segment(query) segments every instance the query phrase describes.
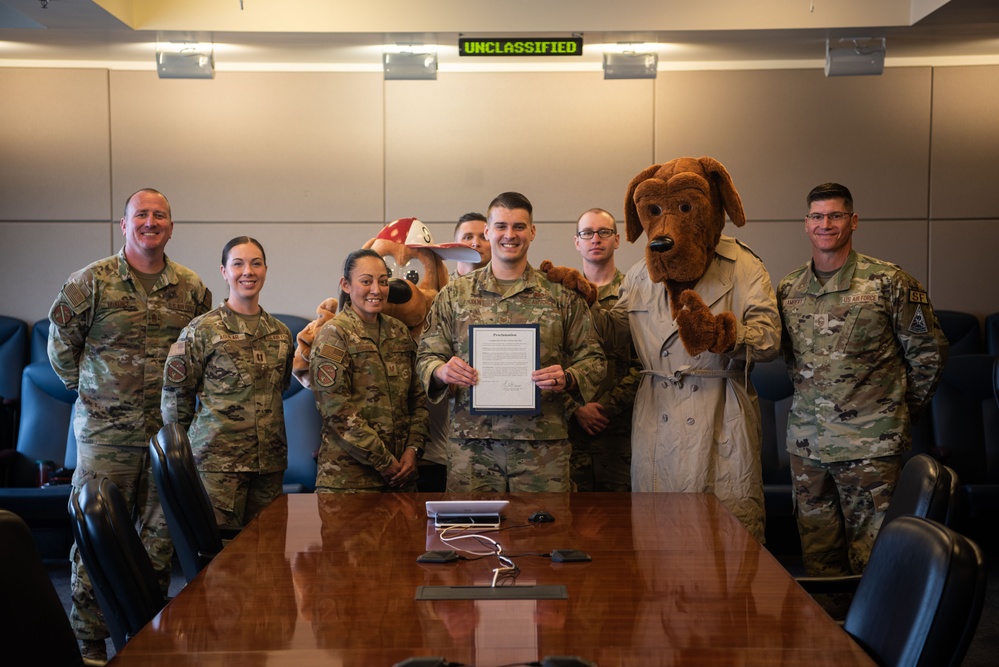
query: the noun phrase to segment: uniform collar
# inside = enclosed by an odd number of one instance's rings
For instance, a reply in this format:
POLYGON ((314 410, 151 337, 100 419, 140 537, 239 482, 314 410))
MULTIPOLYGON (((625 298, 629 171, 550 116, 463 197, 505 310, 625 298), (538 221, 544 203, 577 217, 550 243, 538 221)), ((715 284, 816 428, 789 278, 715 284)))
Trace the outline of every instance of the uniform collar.
MULTIPOLYGON (((123 280, 132 281, 134 278, 124 252, 125 249, 123 245, 117 256, 119 277, 123 280)), ((172 263, 166 255, 164 255, 165 266, 161 274, 160 280, 157 281, 157 285, 165 278, 167 284, 176 284, 180 281, 172 263)))

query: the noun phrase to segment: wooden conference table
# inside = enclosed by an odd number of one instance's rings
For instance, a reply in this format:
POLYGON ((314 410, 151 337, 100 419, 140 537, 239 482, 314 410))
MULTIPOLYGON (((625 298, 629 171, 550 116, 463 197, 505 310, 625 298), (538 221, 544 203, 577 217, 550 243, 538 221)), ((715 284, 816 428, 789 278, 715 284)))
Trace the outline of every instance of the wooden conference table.
POLYGON ((211 665, 290 667, 357 665, 387 667, 413 656, 442 656, 451 662, 487 667, 542 660, 549 656, 578 656, 604 667, 624 665, 755 666, 845 666, 874 664, 712 494, 577 493, 573 494, 510 494, 502 531, 490 533, 522 569, 515 585, 565 585, 567 600, 415 600, 418 587, 491 585, 496 557, 442 564, 418 564, 415 558, 427 550, 444 548, 425 516, 425 500, 442 498, 439 494, 285 495, 273 503, 110 662, 113 667, 211 665), (549 554, 555 549, 579 549, 593 557, 590 563, 558 563, 532 554, 549 554), (528 524, 527 517, 540 508, 552 513, 555 523, 528 524))

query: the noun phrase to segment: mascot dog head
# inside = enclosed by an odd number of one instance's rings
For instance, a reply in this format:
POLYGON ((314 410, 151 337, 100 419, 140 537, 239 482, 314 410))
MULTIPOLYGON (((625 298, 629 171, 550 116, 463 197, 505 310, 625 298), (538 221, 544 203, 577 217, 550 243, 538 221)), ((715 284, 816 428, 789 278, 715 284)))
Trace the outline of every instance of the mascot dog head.
POLYGON ((663 164, 650 166, 631 180, 625 199, 625 224, 628 242, 635 242, 644 230, 647 236, 646 261, 651 280, 658 283, 668 282, 693 284, 703 275, 712 259, 724 225, 726 211, 736 226, 743 226, 746 220, 741 201, 729 174, 722 164, 710 157, 678 158, 663 164))

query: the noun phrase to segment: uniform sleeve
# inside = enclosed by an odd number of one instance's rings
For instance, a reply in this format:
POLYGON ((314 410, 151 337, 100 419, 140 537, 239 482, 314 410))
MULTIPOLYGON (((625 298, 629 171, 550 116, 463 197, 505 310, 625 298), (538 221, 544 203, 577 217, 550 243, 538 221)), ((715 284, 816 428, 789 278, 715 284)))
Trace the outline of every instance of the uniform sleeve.
POLYGON ((939 382, 947 359, 949 346, 925 291, 917 280, 903 271, 895 273, 892 285, 893 321, 895 336, 901 347, 905 361, 907 382, 905 399, 911 415, 919 414, 929 402, 939 382))
POLYGON ((80 364, 89 330, 92 324, 96 298, 96 287, 88 271, 71 277, 63 287, 50 310, 49 317, 50 324, 47 351, 51 366, 69 390, 78 389, 80 364))
POLYGON ((565 335, 566 339, 564 349, 570 353, 570 364, 565 370, 570 371, 576 380, 576 388, 570 393, 584 405, 593 399, 607 371, 606 359, 593 325, 590 310, 580 297, 567 292, 569 299, 566 311, 565 335))
POLYGON ((289 389, 291 382, 293 367, 293 363, 295 352, 295 342, 291 335, 290 331, 285 327, 287 335, 287 347, 284 366, 285 370, 281 383, 280 390, 282 394, 289 389))
POLYGON ((737 284, 749 287, 744 299, 745 307, 742 313, 735 313, 737 321, 736 342, 732 350, 725 352, 727 356, 735 358, 746 357, 748 348, 749 358, 756 363, 774 360, 780 353, 781 331, 781 322, 775 293, 772 286, 770 276, 761 262, 753 256, 753 261, 746 261, 744 270, 737 284))
MULTIPOLYGON (((333 321, 323 326, 315 340, 310 355, 310 381, 321 417, 331 431, 335 431, 341 440, 340 444, 346 452, 358 461, 379 471, 386 469, 391 463, 393 456, 372 426, 361 415, 352 398, 354 382, 363 382, 363 369, 354 366, 341 332, 333 321)), ((322 447, 331 446, 324 440, 322 447)))
POLYGON ((790 286, 787 277, 780 282, 777 292, 778 306, 778 314, 780 318, 781 325, 780 354, 788 368, 790 373, 794 363, 793 342, 786 325, 786 321, 783 310, 783 304, 784 300, 787 296, 790 286))
POLYGON ((609 416, 614 417, 620 414, 633 405, 641 379, 642 366, 636 355, 633 355, 627 375, 613 388, 598 399, 607 412, 609 416))
POLYGON ((604 309, 597 303, 590 307, 590 312, 596 333, 606 346, 612 349, 628 347, 632 345, 628 311, 630 300, 630 293, 627 288, 631 285, 627 275, 619 290, 620 297, 611 309, 604 309))
POLYGON ((429 431, 429 413, 427 407, 427 397, 421 381, 415 372, 415 362, 411 380, 408 401, 410 415, 410 428, 406 446, 413 446, 423 449, 430 436, 429 431))
POLYGON ((447 394, 447 386, 437 382, 432 374, 438 367, 446 363, 451 357, 454 324, 450 298, 453 290, 448 285, 434 299, 428 319, 427 326, 421 337, 416 357, 416 373, 430 402, 439 403, 447 394))
POLYGON ((209 352, 196 327, 190 325, 183 329, 177 341, 171 345, 164 367, 164 378, 161 399, 161 411, 164 424, 177 423, 186 429, 190 428, 194 418, 198 394, 202 391, 207 357, 209 352))

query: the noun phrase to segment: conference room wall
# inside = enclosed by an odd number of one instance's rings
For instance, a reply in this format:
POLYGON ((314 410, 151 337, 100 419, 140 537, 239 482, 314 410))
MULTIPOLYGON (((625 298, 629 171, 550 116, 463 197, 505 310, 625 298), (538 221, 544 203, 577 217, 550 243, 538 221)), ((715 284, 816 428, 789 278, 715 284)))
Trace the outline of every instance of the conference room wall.
MULTIPOLYGON (((993 189, 960 187, 966 163, 985 179, 999 172, 994 140, 976 142, 966 137, 994 138, 999 105, 994 93, 999 67, 888 69, 883 77, 824 78, 818 70, 662 72, 656 81, 604 81, 598 73, 440 73, 437 82, 384 82, 378 73, 219 73, 214 81, 159 80, 152 72, 0 68, 0 234, 5 240, 0 249, 1 312, 31 321, 44 316, 67 273, 117 249, 122 200, 133 189, 149 183, 169 194, 178 221, 170 256, 200 272, 218 295, 223 294, 217 256, 222 244, 237 232, 253 234, 267 246, 271 271, 263 302, 268 310, 310 316, 319 300, 333 294, 343 257, 388 219, 415 214, 429 223, 436 239, 449 239, 457 214, 482 207, 501 189, 522 189, 535 202, 539 229, 531 259, 579 264, 571 245, 574 217, 587 206, 602 206, 620 216, 626 182, 647 164, 684 154, 713 154, 731 169, 751 222, 743 228, 726 227, 761 254, 775 281, 809 256, 801 219, 804 192, 817 182, 835 178, 853 187, 861 217, 857 248, 899 262, 928 285, 937 308, 961 308, 981 315, 999 310, 999 297, 985 272, 999 226, 993 189), (944 215, 960 201, 961 219, 930 218, 929 201, 944 215), (966 90, 976 91, 966 106, 960 98, 966 90)), ((625 268, 641 257, 644 247, 622 241, 619 264, 625 268)))

